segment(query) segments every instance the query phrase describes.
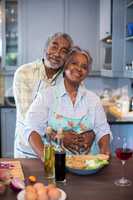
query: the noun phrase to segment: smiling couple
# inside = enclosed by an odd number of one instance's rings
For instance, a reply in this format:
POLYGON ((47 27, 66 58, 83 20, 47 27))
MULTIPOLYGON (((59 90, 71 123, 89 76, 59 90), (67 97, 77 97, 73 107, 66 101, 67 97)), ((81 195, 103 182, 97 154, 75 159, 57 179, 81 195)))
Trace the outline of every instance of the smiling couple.
MULTIPOLYGON (((87 154, 91 152, 94 141, 98 144, 99 152, 110 155, 110 143, 112 136, 102 105, 98 96, 92 92, 85 88, 85 87, 82 83, 88 75, 91 69, 92 59, 89 53, 85 50, 83 50, 78 47, 72 47, 72 42, 62 35, 58 34, 49 42, 49 44, 46 52, 46 56, 43 62, 47 67, 45 67, 45 75, 51 74, 50 71, 51 70, 57 73, 59 72, 59 68, 64 64, 62 80, 54 86, 44 87, 39 91, 31 105, 26 113, 23 130, 23 140, 26 145, 21 145, 22 141, 18 144, 16 150, 20 153, 15 157, 40 157, 43 161, 43 150, 45 145, 44 138, 46 133, 45 131, 48 126, 52 128, 52 133, 53 141, 59 129, 62 129, 64 134, 63 143, 67 153, 76 154, 82 153, 87 154)), ((16 139, 19 134, 17 132, 16 139)), ((48 77, 50 78, 54 76, 48 77)))

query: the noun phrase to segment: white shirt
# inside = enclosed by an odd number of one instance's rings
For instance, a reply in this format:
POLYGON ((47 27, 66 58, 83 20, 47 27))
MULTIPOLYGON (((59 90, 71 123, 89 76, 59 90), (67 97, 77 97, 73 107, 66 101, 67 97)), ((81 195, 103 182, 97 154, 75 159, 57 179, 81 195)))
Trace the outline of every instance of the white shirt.
POLYGON ((58 72, 54 75, 52 79, 47 79, 45 68, 43 62, 40 60, 35 60, 37 61, 31 63, 25 64, 19 67, 16 71, 14 76, 13 87, 14 96, 17 110, 17 116, 16 125, 15 136, 14 153, 14 157, 23 157, 23 155, 21 155, 21 146, 26 151, 28 145, 24 139, 23 135, 24 127, 24 122, 27 111, 29 108, 31 104, 36 97, 39 92, 44 89, 52 85, 54 85, 62 79, 62 72, 59 76, 59 72, 58 72))
MULTIPOLYGON (((97 142, 105 135, 109 133, 112 139, 112 136, 109 125, 108 125, 105 113, 99 98, 97 95, 92 92, 88 90, 83 86, 79 87, 77 96, 75 104, 73 105, 68 94, 65 89, 64 82, 63 80, 60 84, 53 87, 49 88, 39 95, 32 104, 27 114, 26 119, 26 127, 24 136, 26 141, 28 142, 29 137, 32 131, 36 131, 40 134, 42 138, 45 134, 45 129, 48 125, 49 121, 50 121, 52 116, 52 112, 56 99, 56 94, 58 90, 58 105, 56 105, 56 110, 60 116, 61 115, 62 115, 69 118, 81 118, 86 115, 87 116, 89 116, 89 122, 87 123, 91 124, 91 128, 95 132, 96 136, 96 140, 97 142)), ((34 153, 33 152, 30 146, 29 151, 30 152, 34 153)))

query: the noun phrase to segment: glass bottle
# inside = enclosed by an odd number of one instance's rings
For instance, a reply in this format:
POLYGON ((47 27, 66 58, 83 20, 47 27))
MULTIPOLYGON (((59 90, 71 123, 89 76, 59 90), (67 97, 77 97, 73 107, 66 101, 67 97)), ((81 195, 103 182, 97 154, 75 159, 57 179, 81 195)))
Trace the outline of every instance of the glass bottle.
POLYGON ((54 162, 54 147, 51 142, 51 136, 50 136, 52 132, 52 128, 51 127, 47 127, 46 130, 46 141, 44 147, 44 177, 48 179, 51 179, 55 177, 55 173, 54 162))
POLYGON ((130 112, 133 111, 133 97, 131 97, 130 102, 130 109, 129 110, 130 112))
POLYGON ((125 88, 123 88, 121 94, 121 96, 119 100, 121 105, 121 110, 123 114, 127 114, 129 111, 129 103, 130 103, 128 94, 128 90, 125 88))
POLYGON ((63 131, 61 128, 57 133, 57 145, 55 149, 55 181, 60 182, 64 182, 66 181, 65 177, 66 173, 65 164, 66 155, 65 151, 63 147, 63 131))

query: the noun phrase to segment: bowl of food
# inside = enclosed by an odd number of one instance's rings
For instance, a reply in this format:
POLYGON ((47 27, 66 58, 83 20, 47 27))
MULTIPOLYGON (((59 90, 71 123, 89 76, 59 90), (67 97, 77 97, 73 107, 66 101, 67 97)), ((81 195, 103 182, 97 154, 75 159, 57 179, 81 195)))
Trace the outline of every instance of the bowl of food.
POLYGON ((87 175, 94 174, 98 172, 100 170, 105 166, 109 164, 109 156, 102 154, 90 155, 90 154, 88 155, 77 155, 67 156, 66 161, 66 167, 68 170, 68 171, 78 175, 87 175))

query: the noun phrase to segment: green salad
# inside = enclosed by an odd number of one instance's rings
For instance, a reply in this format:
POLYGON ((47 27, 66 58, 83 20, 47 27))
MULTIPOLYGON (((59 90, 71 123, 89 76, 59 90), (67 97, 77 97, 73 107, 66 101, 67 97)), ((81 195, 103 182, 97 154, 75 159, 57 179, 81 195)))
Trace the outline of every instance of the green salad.
POLYGON ((92 160, 86 160, 85 163, 86 161, 86 166, 83 168, 86 170, 90 170, 97 169, 109 164, 109 161, 108 160, 94 159, 92 160))

